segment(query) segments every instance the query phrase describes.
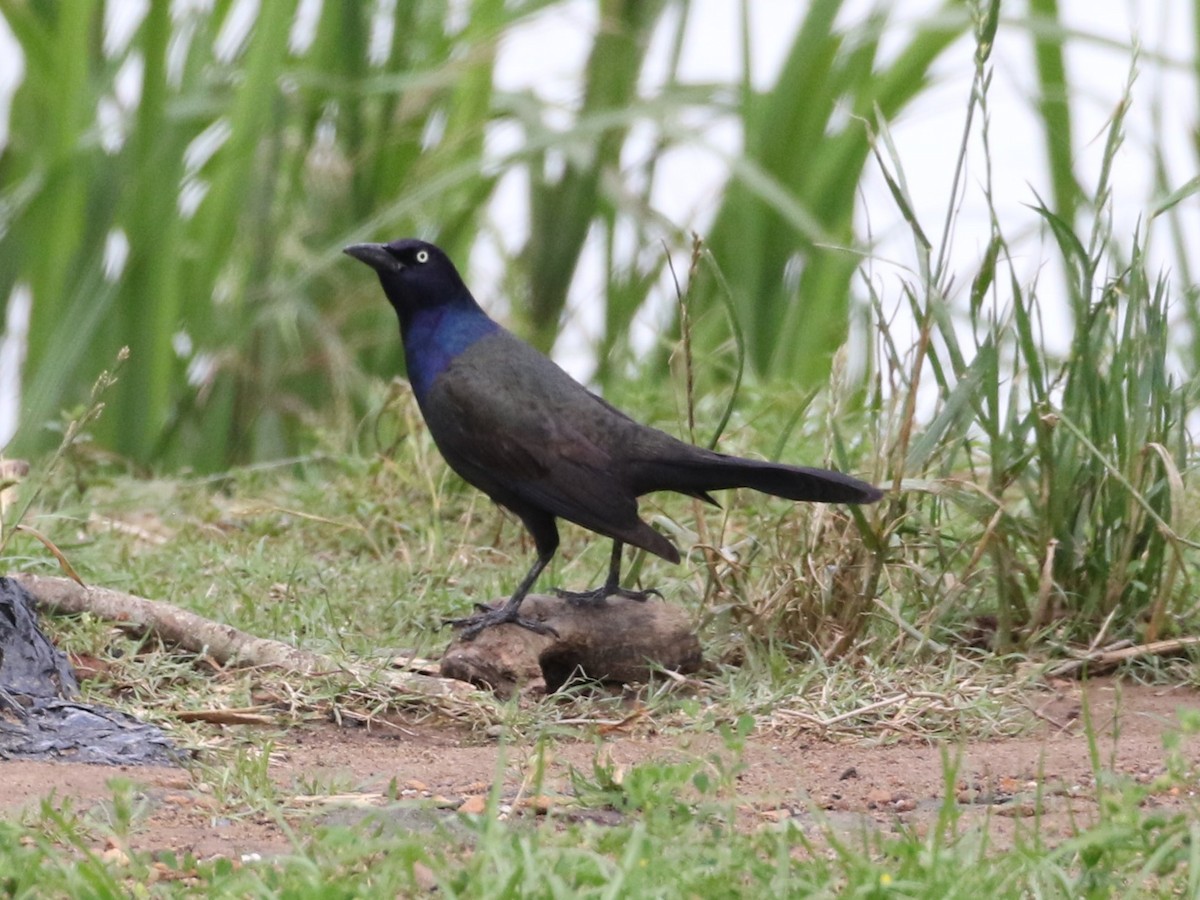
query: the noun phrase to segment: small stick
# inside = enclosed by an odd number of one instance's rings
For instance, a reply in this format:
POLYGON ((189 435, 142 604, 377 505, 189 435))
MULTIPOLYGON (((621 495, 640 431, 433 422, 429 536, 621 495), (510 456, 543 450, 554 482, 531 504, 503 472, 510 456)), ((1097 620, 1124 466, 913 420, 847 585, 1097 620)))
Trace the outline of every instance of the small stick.
POLYGON ((803 719, 823 728, 827 728, 844 721, 900 703, 910 698, 910 693, 900 693, 829 718, 824 718, 801 712, 787 712, 787 715, 803 719))
POLYGON ((1087 654, 1079 658, 1065 661, 1047 671, 1047 675, 1052 677, 1073 674, 1086 666, 1092 674, 1106 671, 1125 661, 1145 656, 1164 655, 1174 653, 1189 647, 1200 646, 1200 636, 1189 636, 1176 639, 1163 640, 1119 649, 1087 654))

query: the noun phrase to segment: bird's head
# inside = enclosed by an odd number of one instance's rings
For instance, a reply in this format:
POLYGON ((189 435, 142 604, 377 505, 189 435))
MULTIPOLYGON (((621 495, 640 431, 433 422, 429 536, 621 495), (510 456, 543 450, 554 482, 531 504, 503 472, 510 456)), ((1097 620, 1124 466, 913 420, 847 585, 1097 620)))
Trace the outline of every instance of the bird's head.
POLYGON ((500 329, 478 305, 447 255, 435 245, 415 239, 400 239, 386 244, 364 243, 346 247, 343 252, 371 266, 376 272, 386 295, 398 315, 409 377, 419 402, 423 402, 438 375, 460 354, 475 342, 500 329))
POLYGON ((376 271, 386 295, 403 321, 420 309, 461 302, 471 298, 457 270, 446 254, 438 247, 425 241, 405 238, 386 243, 365 243, 348 246, 342 251, 370 266, 376 271))

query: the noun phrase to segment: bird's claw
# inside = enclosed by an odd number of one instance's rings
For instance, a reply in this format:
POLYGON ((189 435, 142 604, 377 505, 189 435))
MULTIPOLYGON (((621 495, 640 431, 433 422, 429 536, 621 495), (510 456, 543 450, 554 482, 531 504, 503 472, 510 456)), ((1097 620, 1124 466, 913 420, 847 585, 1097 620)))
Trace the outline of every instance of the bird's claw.
POLYGON ((644 602, 652 596, 662 599, 662 594, 656 589, 636 590, 615 586, 603 585, 595 589, 584 591, 571 591, 559 588, 555 589, 555 594, 562 599, 574 605, 582 606, 603 604, 608 597, 617 596, 640 602, 644 602))
POLYGON ((442 624, 451 626, 459 630, 458 639, 469 643, 485 629, 502 624, 513 624, 539 634, 559 637, 558 632, 552 627, 541 622, 520 617, 515 610, 510 610, 506 607, 494 607, 479 603, 474 604, 479 611, 471 616, 444 620, 442 624))

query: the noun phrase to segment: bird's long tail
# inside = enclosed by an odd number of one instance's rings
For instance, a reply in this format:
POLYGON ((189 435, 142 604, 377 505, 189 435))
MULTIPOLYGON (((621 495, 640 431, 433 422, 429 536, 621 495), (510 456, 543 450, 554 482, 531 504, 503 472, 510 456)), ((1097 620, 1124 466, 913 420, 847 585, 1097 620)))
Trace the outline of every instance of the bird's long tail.
POLYGON ((707 491, 744 487, 791 500, 812 502, 861 504, 877 501, 884 495, 882 490, 848 475, 826 469, 801 467, 724 455, 690 446, 691 453, 669 459, 645 461, 639 468, 640 481, 650 490, 672 490, 710 500, 707 491))

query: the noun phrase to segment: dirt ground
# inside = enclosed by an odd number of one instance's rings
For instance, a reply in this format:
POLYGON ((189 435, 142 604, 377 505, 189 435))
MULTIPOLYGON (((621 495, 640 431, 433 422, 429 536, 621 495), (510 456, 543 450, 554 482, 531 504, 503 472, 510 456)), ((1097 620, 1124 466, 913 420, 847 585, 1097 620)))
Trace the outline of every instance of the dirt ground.
MULTIPOLYGON (((737 782, 739 816, 743 827, 769 827, 788 818, 814 834, 827 827, 851 836, 861 834, 864 826, 922 829, 934 822, 944 794, 943 754, 962 751, 955 790, 965 828, 989 818, 992 844, 1007 844, 1018 829, 1040 827, 1043 837, 1052 841, 1095 818, 1094 771, 1081 718, 1082 687, 1072 684, 1042 698, 1043 726, 1026 737, 944 744, 903 740, 832 742, 811 734, 759 733, 747 739, 737 782)), ((570 766, 590 774, 598 751, 618 770, 652 759, 680 760, 723 750, 718 737, 653 734, 643 723, 632 733, 610 732, 599 744, 592 733, 557 743, 549 755, 540 799, 526 780, 531 747, 507 745, 432 725, 376 728, 297 727, 275 736, 270 772, 283 793, 289 822, 315 817, 322 822, 350 824, 370 815, 386 828, 421 830, 454 818, 456 810, 477 811, 499 772, 503 779, 502 801, 520 816, 547 805, 566 819, 619 822, 613 810, 585 810, 570 800, 570 766), (399 800, 386 799, 392 782, 401 791, 399 800), (312 796, 311 784, 334 793, 312 796)), ((210 788, 181 769, 129 768, 0 761, 0 817, 15 818, 48 796, 55 805, 70 797, 76 810, 91 809, 102 818, 114 776, 134 782, 142 813, 129 840, 133 849, 195 854, 196 858, 264 856, 292 850, 286 826, 271 816, 222 811, 210 788)), ((1178 708, 1200 706, 1200 693, 1184 688, 1153 688, 1095 680, 1085 689, 1104 767, 1148 784, 1164 770, 1163 734, 1174 727, 1178 708)), ((1195 802, 1177 790, 1156 793, 1146 802, 1170 810, 1195 802)), ((1181 749, 1190 767, 1200 762, 1200 740, 1191 740, 1181 749)))

